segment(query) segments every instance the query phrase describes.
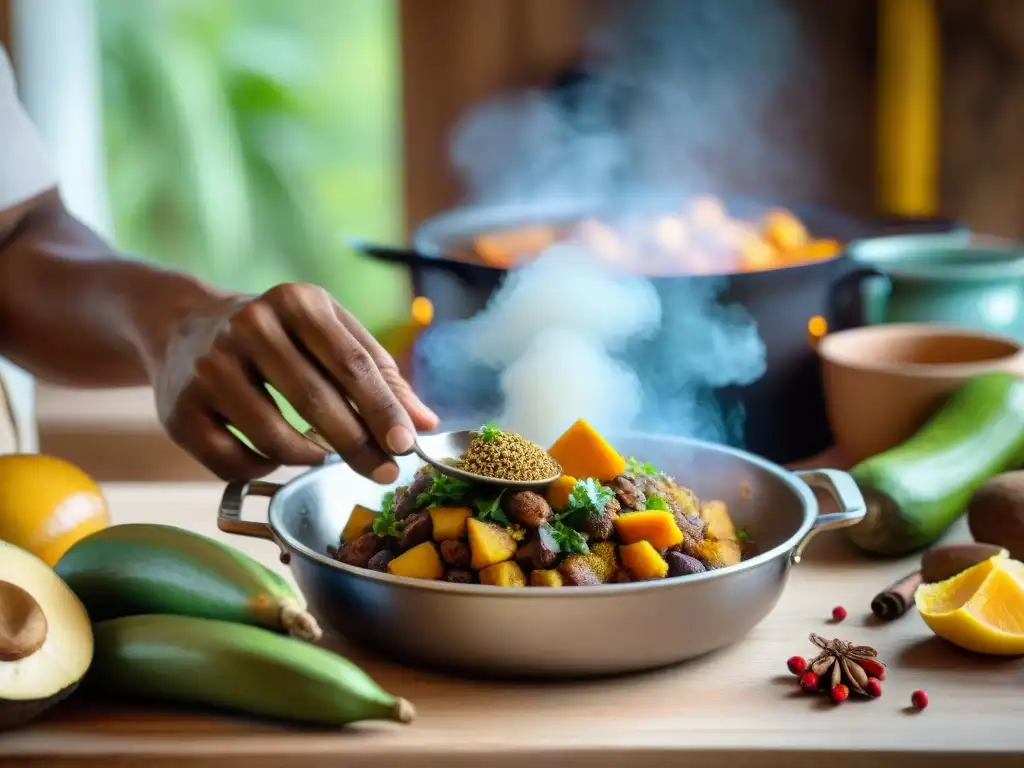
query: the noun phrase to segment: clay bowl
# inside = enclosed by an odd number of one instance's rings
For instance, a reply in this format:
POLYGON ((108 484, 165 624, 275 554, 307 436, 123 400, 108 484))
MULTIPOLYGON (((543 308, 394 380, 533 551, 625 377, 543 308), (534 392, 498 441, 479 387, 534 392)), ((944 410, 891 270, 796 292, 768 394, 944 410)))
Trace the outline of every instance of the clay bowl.
POLYGON ((862 327, 829 334, 818 343, 817 351, 821 360, 829 423, 836 444, 855 463, 896 446, 914 434, 960 384, 977 375, 994 371, 1009 371, 1024 375, 1024 346, 1010 337, 954 325, 931 323, 906 323, 862 327))

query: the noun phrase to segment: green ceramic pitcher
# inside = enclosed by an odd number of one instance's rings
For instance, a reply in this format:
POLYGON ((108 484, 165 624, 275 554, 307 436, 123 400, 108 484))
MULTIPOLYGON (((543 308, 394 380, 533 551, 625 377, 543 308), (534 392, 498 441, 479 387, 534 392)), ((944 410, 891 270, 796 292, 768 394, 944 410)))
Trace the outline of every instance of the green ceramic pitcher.
POLYGON ((848 246, 848 254, 858 267, 843 280, 859 288, 864 318, 867 323, 943 322, 978 328, 1024 340, 1024 244, 1013 242, 982 243, 959 237, 903 235, 855 241, 848 246))

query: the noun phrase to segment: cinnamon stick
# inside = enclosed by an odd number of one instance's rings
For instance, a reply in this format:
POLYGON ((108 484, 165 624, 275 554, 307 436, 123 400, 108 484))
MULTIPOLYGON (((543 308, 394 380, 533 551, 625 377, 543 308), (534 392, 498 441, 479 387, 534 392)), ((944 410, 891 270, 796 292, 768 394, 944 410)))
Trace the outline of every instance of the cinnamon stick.
POLYGON ((906 613, 914 602, 914 594, 923 581, 921 571, 915 571, 891 585, 874 597, 871 603, 871 610, 878 618, 884 621, 891 621, 906 613))

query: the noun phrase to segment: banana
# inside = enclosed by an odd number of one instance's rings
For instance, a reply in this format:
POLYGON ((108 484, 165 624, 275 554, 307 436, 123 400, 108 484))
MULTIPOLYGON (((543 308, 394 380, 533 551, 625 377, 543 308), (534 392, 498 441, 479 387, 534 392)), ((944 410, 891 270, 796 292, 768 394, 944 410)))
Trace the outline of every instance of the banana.
POLYGON ((245 714, 311 724, 338 726, 362 720, 393 720, 408 724, 416 713, 411 703, 385 691, 355 664, 321 647, 248 625, 176 615, 136 615, 99 622, 94 625, 95 651, 87 683, 101 695, 128 699, 214 707, 245 714))
POLYGON ((93 621, 143 614, 173 614, 228 621, 287 631, 304 640, 318 640, 323 632, 312 615, 307 612, 304 598, 283 578, 244 553, 202 535, 164 524, 123 524, 100 530, 74 544, 56 564, 55 570, 85 605, 93 621))

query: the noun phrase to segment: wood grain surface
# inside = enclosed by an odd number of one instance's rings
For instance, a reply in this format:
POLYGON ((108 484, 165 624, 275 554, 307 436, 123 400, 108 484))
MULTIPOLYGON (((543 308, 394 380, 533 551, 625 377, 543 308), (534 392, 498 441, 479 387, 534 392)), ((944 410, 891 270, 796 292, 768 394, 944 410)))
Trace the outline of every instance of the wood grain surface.
MULTIPOLYGON (((213 714, 129 709, 113 711, 75 702, 30 727, 0 736, 0 765, 56 768, 129 765, 246 768, 289 765, 316 766, 556 766, 574 757, 594 768, 621 766, 829 765, 834 766, 961 766, 982 757, 986 768, 1024 765, 1024 662, 971 656, 933 637, 915 613, 883 626, 870 619, 869 602, 876 592, 914 568, 914 559, 873 561, 851 550, 841 535, 831 534, 812 543, 775 611, 740 643, 699 660, 660 672, 596 682, 535 686, 474 682, 408 670, 331 641, 391 690, 415 702, 419 714, 413 725, 367 724, 336 732, 310 731, 213 714), (791 654, 812 654, 809 631, 876 646, 890 670, 883 698, 831 706, 824 697, 802 696, 784 663, 791 654), (911 691, 920 688, 930 692, 931 705, 921 713, 908 710, 911 691), (850 615, 840 626, 830 623, 832 606, 845 605, 850 615)), ((116 521, 166 521, 216 536, 215 516, 221 485, 109 485, 105 487, 116 521)), ((280 569, 273 544, 231 537, 230 542, 280 569)), ((254 501, 246 516, 262 514, 254 501)), ((966 537, 961 527, 952 536, 966 537)))

